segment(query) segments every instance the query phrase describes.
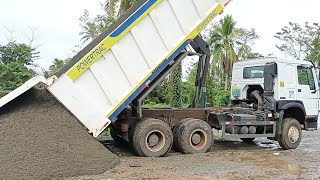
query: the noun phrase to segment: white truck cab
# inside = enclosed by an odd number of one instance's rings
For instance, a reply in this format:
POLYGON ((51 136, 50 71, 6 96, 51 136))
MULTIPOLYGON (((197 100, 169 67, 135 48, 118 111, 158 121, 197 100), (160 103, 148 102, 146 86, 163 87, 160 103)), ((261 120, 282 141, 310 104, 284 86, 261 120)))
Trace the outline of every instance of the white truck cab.
MULTIPOLYGON (((254 97, 253 92, 258 91, 262 98, 265 98, 264 91, 265 87, 268 83, 271 84, 270 90, 272 91, 272 95, 275 102, 275 111, 278 112, 284 111, 284 116, 296 116, 296 118, 305 129, 312 129, 319 128, 317 124, 319 109, 319 81, 316 68, 311 62, 298 60, 288 60, 277 58, 264 58, 262 59, 257 59, 242 61, 234 63, 231 90, 231 100, 233 105, 258 106, 257 98, 254 97), (276 69, 272 79, 265 78, 265 72, 266 64, 274 64, 276 69), (267 81, 273 81, 271 82, 265 82, 267 81)), ((261 105, 267 105, 263 100, 261 105)))

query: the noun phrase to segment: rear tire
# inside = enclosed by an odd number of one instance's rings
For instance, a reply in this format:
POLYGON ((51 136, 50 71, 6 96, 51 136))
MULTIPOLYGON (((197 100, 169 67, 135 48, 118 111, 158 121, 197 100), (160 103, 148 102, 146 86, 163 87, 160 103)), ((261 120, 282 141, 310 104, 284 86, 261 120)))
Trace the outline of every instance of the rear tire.
POLYGON ((149 118, 139 122, 132 130, 132 134, 130 140, 132 137, 132 145, 134 150, 139 156, 150 157, 158 157, 166 155, 171 149, 173 142, 173 137, 171 129, 168 124, 160 120, 156 119, 149 118))
POLYGON ((110 128, 110 134, 112 138, 114 141, 114 145, 117 146, 127 145, 128 143, 127 141, 122 138, 118 136, 118 131, 114 128, 110 128))
POLYGON ((300 123, 295 119, 293 118, 285 118, 282 123, 282 133, 279 137, 279 139, 278 141, 283 150, 295 149, 299 146, 301 139, 302 134, 301 127, 300 123))
POLYGON ((197 119, 187 118, 185 119, 183 119, 179 121, 176 125, 173 130, 173 149, 177 152, 181 151, 180 150, 178 143, 178 135, 181 128, 183 124, 184 124, 190 121, 194 121, 197 119))
POLYGON ((245 143, 254 143, 252 142, 256 139, 254 138, 239 138, 245 143))
POLYGON ((194 119, 193 120, 189 120, 184 122, 181 126, 177 135, 177 144, 181 152, 181 153, 188 154, 204 153, 209 151, 211 148, 213 141, 213 134, 212 129, 208 123, 202 120, 194 119))

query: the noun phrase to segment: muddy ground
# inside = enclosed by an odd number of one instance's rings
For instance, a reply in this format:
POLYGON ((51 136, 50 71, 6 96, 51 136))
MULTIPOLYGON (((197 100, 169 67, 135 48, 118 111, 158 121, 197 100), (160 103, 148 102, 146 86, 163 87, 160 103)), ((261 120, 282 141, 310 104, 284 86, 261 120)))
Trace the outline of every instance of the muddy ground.
POLYGON ((137 157, 133 154, 124 146, 120 148, 114 146, 112 142, 108 141, 105 142, 106 146, 122 158, 120 165, 113 169, 106 172, 102 175, 96 176, 88 176, 78 177, 74 179, 236 179, 320 179, 320 130, 316 131, 304 131, 301 144, 298 149, 286 151, 281 150, 277 142, 269 140, 263 138, 255 140, 253 144, 248 144, 244 143, 240 140, 224 141, 216 141, 210 153, 190 155, 183 155, 177 152, 171 152, 167 157, 157 158, 147 158, 137 157))

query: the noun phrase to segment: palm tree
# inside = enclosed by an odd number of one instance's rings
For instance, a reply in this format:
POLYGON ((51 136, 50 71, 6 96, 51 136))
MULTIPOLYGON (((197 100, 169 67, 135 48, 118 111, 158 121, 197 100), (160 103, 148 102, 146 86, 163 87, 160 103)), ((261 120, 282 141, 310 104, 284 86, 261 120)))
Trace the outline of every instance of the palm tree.
POLYGON ((65 64, 65 62, 66 61, 55 58, 52 63, 54 63, 50 66, 49 67, 49 73, 47 74, 51 75, 55 73, 61 69, 65 64))
POLYGON ((92 19, 91 20, 89 12, 85 9, 84 14, 80 17, 80 26, 82 27, 82 31, 78 34, 81 36, 81 40, 84 43, 91 41, 96 38, 110 26, 119 16, 127 11, 137 0, 120 0, 110 0, 106 0, 105 3, 100 3, 101 7, 105 12, 105 14, 98 15, 94 18, 92 19), (117 13, 117 6, 120 2, 120 7, 117 13))
POLYGON ((103 7, 107 15, 111 17, 116 18, 117 16, 117 4, 121 1, 119 0, 107 0, 106 2, 102 4, 103 7))
POLYGON ((79 34, 81 37, 81 42, 82 40, 84 44, 85 43, 89 41, 91 41, 97 37, 98 37, 99 33, 98 28, 95 21, 91 19, 90 18, 89 12, 86 10, 85 10, 83 15, 80 18, 80 25, 82 29, 82 30, 79 34))
POLYGON ((132 5, 138 1, 139 0, 121 0, 120 9, 118 13, 118 17, 127 11, 132 5))
POLYGON ((212 32, 209 40, 209 44, 213 50, 212 52, 213 60, 213 66, 217 66, 222 68, 224 75, 224 85, 225 90, 227 90, 229 86, 229 77, 232 71, 232 67, 234 62, 238 60, 234 47, 235 39, 236 35, 237 37, 237 32, 235 27, 236 23, 231 15, 227 15, 218 23, 213 27, 213 32, 212 32))
POLYGON ((172 77, 172 88, 170 90, 172 94, 171 105, 173 107, 181 107, 182 105, 182 67, 181 63, 179 64, 177 68, 173 71, 171 75, 172 77))

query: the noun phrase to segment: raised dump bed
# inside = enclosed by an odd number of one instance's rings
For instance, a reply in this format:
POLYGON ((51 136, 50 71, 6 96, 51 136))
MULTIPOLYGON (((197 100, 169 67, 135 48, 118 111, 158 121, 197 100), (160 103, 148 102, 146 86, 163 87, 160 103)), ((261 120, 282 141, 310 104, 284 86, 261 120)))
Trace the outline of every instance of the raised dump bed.
POLYGON ((99 135, 112 121, 116 120, 120 112, 132 102, 142 91, 150 83, 168 66, 172 63, 173 59, 219 14, 222 13, 224 7, 230 0, 140 0, 125 14, 113 25, 73 58, 70 63, 63 68, 55 77, 50 79, 55 81, 49 84, 48 90, 72 113, 78 118, 81 123, 87 127, 89 131, 95 137, 99 135))

